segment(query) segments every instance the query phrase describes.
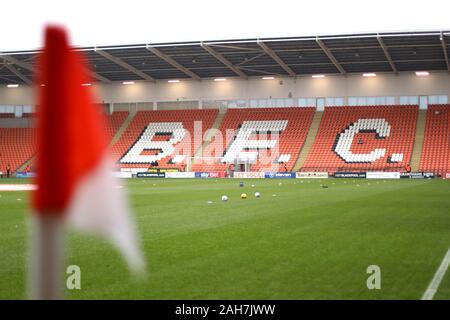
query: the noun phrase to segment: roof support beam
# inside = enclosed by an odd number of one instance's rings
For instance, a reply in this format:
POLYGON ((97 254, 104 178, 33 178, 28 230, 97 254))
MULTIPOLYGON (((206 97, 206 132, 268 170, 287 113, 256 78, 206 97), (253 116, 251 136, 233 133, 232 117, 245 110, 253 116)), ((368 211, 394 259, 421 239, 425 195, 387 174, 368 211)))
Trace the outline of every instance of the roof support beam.
POLYGON ((447 69, 450 73, 450 64, 448 55, 447 50, 447 48, 443 33, 441 31, 440 35, 440 39, 443 50, 446 63, 447 67, 447 69))
MULTIPOLYGON (((24 61, 19 60, 11 56, 1 56, 3 59, 24 69, 34 72, 34 68, 31 64, 24 61)), ((86 71, 87 75, 88 74, 93 78, 97 79, 99 81, 106 83, 112 83, 112 81, 88 69, 86 71)))
POLYGON ((24 69, 34 72, 34 69, 32 65, 31 64, 24 61, 19 60, 12 56, 4 55, 6 56, 1 56, 1 58, 8 62, 9 62, 18 66, 24 69))
POLYGON ((155 79, 143 72, 137 69, 119 58, 114 56, 107 52, 102 50, 96 50, 95 52, 102 56, 103 57, 115 63, 125 69, 135 74, 145 80, 151 81, 155 81, 155 79))
POLYGON ((243 78, 247 78, 247 75, 234 65, 221 54, 217 52, 208 45, 201 42, 200 46, 204 49, 214 57, 221 62, 231 70, 238 75, 243 78))
POLYGON ((5 61, 4 60, 4 64, 6 68, 18 77, 25 83, 28 85, 32 85, 32 81, 27 77, 20 72, 17 68, 5 61))
POLYGON ((94 78, 99 81, 104 83, 111 84, 112 82, 112 81, 99 74, 92 71, 88 69, 86 69, 86 73, 92 78, 94 78))
POLYGON ((394 62, 391 57, 387 47, 385 44, 383 39, 379 36, 377 36, 377 38, 378 42, 384 53, 390 65, 393 72, 398 73, 398 71, 396 67, 394 62))
POLYGON ((267 55, 268 55, 290 75, 290 76, 294 77, 297 75, 296 74, 280 57, 270 48, 263 42, 258 39, 257 42, 257 43, 267 55))
POLYGON ((184 73, 193 79, 198 80, 202 79, 196 74, 187 68, 183 66, 172 58, 161 51, 154 47, 149 46, 148 45, 147 50, 151 52, 161 59, 165 61, 180 71, 184 73))
POLYGON ((346 72, 345 70, 337 60, 329 49, 323 42, 322 40, 317 37, 316 40, 316 41, 321 48, 325 53, 341 74, 346 74, 346 72))

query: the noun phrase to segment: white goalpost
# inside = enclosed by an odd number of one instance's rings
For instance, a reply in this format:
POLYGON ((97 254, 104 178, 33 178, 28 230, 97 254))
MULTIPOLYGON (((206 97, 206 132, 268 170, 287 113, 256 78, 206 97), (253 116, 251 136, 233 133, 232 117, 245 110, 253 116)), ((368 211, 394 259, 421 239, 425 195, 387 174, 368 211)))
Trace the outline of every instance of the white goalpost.
POLYGON ((194 157, 196 156, 192 157, 188 157, 187 159, 186 166, 186 171, 192 171, 193 164, 206 165, 223 164, 227 164, 224 162, 222 162, 223 157, 206 157, 202 156, 194 157))
POLYGON ((236 160, 232 162, 224 162, 224 157, 207 157, 199 156, 197 157, 188 157, 186 163, 186 171, 192 171, 193 166, 194 164, 203 165, 226 165, 228 170, 228 166, 233 165, 235 169, 232 171, 251 171, 251 165, 257 161, 250 159, 244 159, 236 160), (244 166, 243 170, 239 169, 239 164, 244 166))

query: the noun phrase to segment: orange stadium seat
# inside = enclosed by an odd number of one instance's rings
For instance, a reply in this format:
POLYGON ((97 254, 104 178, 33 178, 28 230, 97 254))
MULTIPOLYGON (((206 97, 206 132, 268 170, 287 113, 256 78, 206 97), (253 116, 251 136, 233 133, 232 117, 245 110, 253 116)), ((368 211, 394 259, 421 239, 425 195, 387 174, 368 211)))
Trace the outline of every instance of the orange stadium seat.
POLYGON ((423 145, 420 164, 420 170, 424 172, 433 172, 437 174, 442 174, 450 171, 450 105, 430 105, 428 108, 425 129, 423 145))
MULTIPOLYGON (((418 105, 408 106, 362 106, 326 107, 314 142, 301 171, 326 171, 332 173, 339 171, 403 171, 411 157, 418 113, 418 105), (350 158, 341 152, 343 140, 347 145, 350 158), (385 130, 386 136, 381 136, 372 128, 374 124, 381 130, 385 130)), ((258 149, 258 161, 250 167, 250 171, 285 171, 283 161, 288 170, 292 170, 299 153, 305 141, 315 110, 312 106, 307 108, 292 107, 288 108, 267 108, 229 109, 219 129, 221 137, 213 139, 203 152, 203 159, 195 160, 190 170, 214 172, 227 170, 227 165, 218 160, 227 153, 243 124, 248 123, 255 125, 260 122, 271 121, 271 125, 286 125, 280 132, 253 132, 245 139, 252 140, 264 139, 277 141, 272 148, 258 149)), ((162 111, 139 111, 120 138, 111 148, 115 160, 120 168, 147 168, 151 164, 135 162, 121 163, 119 162, 137 142, 149 124, 157 124, 163 127, 151 140, 153 144, 164 143, 171 138, 172 133, 165 132, 164 127, 168 123, 180 123, 185 130, 190 133, 189 137, 185 136, 175 145, 172 153, 159 161, 159 166, 182 169, 202 144, 201 138, 212 126, 219 110, 164 110, 162 111), (192 140, 195 121, 201 121, 202 125, 196 141, 192 140), (182 161, 173 161, 178 154, 186 155, 182 161)), ((450 105, 430 105, 428 109, 419 171, 433 172, 439 174, 450 172, 450 105)), ((0 128, 0 171, 5 171, 7 163, 15 171, 35 154, 35 130, 31 128, 0 128)), ((127 111, 113 112, 107 119, 107 132, 110 140, 129 115, 127 111)), ((142 155, 156 155, 160 151, 154 148, 150 150, 142 150, 142 155)))
MULTIPOLYGON (((172 167, 181 169, 183 165, 181 163, 175 164, 170 162, 174 156, 181 153, 189 157, 193 156, 196 150, 202 144, 202 138, 205 133, 212 125, 218 113, 217 109, 213 110, 172 110, 150 111, 138 111, 132 121, 119 140, 113 145, 112 150, 113 156, 121 168, 145 168, 150 166, 150 163, 141 163, 137 162, 121 163, 121 160, 133 146, 137 143, 147 127, 151 124, 157 125, 171 123, 181 123, 188 134, 184 135, 181 141, 175 145, 175 150, 169 155, 158 161, 160 167, 164 167, 168 168, 172 167), (194 140, 194 133, 195 121, 199 126, 201 122, 201 134, 194 140)), ((155 139, 154 143, 157 143, 159 139, 155 139)))
POLYGON ((13 113, 0 113, 0 118, 14 118, 15 116, 15 114, 13 113))
MULTIPOLYGON (((272 152, 268 149, 258 153, 258 158, 257 163, 251 166, 251 171, 261 171, 265 170, 276 171, 284 171, 284 165, 277 162, 281 155, 286 155, 283 158, 288 170, 292 169, 308 133, 315 110, 313 107, 287 107, 285 108, 266 108, 244 109, 229 109, 220 127, 220 131, 225 139, 214 139, 204 151, 203 155, 211 157, 222 157, 233 141, 236 137, 238 130, 245 121, 288 121, 285 129, 275 139, 276 143, 273 149, 277 152, 272 152)), ((228 166, 217 161, 213 163, 207 163, 193 164, 192 171, 225 171, 228 166)), ((259 139, 271 139, 272 134, 269 133, 259 139)), ((257 134, 253 134, 253 138, 258 139, 257 134)), ((250 135, 249 139, 253 139, 250 135)))
POLYGON ((127 117, 128 117, 129 113, 128 111, 117 111, 119 112, 114 112, 110 115, 106 117, 106 128, 109 141, 113 138, 115 134, 121 126, 127 117))
POLYGON ((14 172, 15 171, 35 154, 35 130, 32 128, 0 128, 0 171, 6 172, 6 166, 9 164, 14 172))
POLYGON ((36 118, 37 114, 38 113, 32 112, 30 113, 24 113, 22 114, 22 118, 36 118))
POLYGON ((405 165, 409 162, 411 157, 418 113, 418 106, 364 106, 326 107, 322 118, 316 138, 301 171, 327 171, 331 173, 338 171, 365 171, 369 170, 402 171, 405 165), (379 128, 380 132, 384 130, 384 136, 374 132, 374 127, 379 128))

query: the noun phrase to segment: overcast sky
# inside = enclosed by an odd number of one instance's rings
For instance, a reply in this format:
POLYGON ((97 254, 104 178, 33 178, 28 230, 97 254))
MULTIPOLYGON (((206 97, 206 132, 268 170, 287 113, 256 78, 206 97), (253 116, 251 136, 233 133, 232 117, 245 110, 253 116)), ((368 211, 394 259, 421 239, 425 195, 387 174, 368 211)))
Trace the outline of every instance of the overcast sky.
POLYGON ((195 1, 181 0, 76 0, 19 0, 3 2, 0 9, 2 13, 0 20, 0 51, 22 50, 40 48, 42 41, 42 30, 47 23, 57 23, 65 25, 70 31, 72 43, 78 46, 92 46, 170 42, 197 40, 212 40, 334 34, 391 31, 446 30, 450 30, 450 1, 444 0, 409 1, 391 0, 337 0, 333 1, 317 0, 304 1, 284 0, 199 0, 195 1))

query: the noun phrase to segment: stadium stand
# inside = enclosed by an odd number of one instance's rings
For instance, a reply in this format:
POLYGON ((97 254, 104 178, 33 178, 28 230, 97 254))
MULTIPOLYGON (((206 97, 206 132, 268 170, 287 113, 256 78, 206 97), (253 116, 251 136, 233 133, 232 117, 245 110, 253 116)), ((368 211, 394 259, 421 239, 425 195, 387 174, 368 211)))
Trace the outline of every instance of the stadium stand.
MULTIPOLYGON (((203 157, 224 157, 224 161, 232 162, 243 153, 249 153, 259 150, 257 162, 251 166, 250 171, 268 170, 273 171, 285 171, 285 164, 287 169, 291 171, 306 138, 315 110, 311 107, 289 107, 287 108, 267 108, 245 109, 229 109, 221 125, 219 130, 226 141, 221 138, 213 140, 203 152, 203 157), (274 149, 278 152, 272 152, 267 148, 274 149)), ((192 167, 193 171, 226 171, 227 165, 216 160, 212 163, 194 163, 192 167)))
POLYGON ((15 114, 13 113, 0 113, 0 118, 14 118, 15 116, 15 114))
POLYGON ((107 133, 109 141, 113 138, 115 134, 123 123, 127 117, 129 113, 128 111, 120 111, 118 112, 114 112, 110 115, 106 117, 106 125, 107 133))
MULTIPOLYGON (((315 113, 315 107, 291 107, 287 108, 264 108, 228 109, 218 129, 225 141, 214 136, 200 153, 201 141, 194 141, 185 132, 194 132, 194 121, 202 121, 202 137, 218 117, 218 110, 182 110, 138 111, 112 148, 114 157, 120 168, 149 168, 152 159, 157 159, 160 167, 184 169, 189 157, 195 154, 201 159, 215 159, 210 161, 194 161, 190 170, 211 172, 226 171, 228 165, 220 162, 219 157, 231 163, 244 154, 257 153, 258 161, 250 167, 250 171, 279 171, 292 170, 303 147, 315 113), (166 149, 168 142, 175 142, 173 149, 166 149)), ((405 165, 410 163, 418 114, 418 105, 402 106, 360 106, 326 107, 313 143, 300 171, 326 171, 332 173, 338 171, 404 171, 405 165)), ((419 171, 442 174, 450 171, 450 105, 429 105, 426 114, 426 122, 419 171)), ((0 128, 0 172, 9 164, 15 171, 34 156, 34 128, 0 128)), ((112 112, 107 118, 107 132, 110 140, 129 116, 129 111, 112 112)), ((35 117, 35 113, 28 113, 25 118, 35 117)), ((11 114, 5 114, 0 117, 8 119, 11 114)))
POLYGON ((0 171, 5 172, 5 169, 8 163, 13 171, 17 170, 21 165, 31 158, 35 152, 35 132, 33 128, 0 128, 0 171))
POLYGON ((34 118, 38 115, 34 112, 29 112, 31 113, 23 113, 22 116, 24 118, 34 118))
MULTIPOLYGON (((6 166, 9 164, 14 172, 15 171, 25 164, 28 160, 32 159, 35 153, 35 133, 34 128, 31 127, 27 128, 0 128, 0 171, 5 171, 6 166)), ((114 112, 113 114, 107 117, 106 125, 108 138, 112 138, 123 122, 128 115, 128 112, 114 112)), ((25 113, 21 116, 24 118, 33 118, 37 115, 34 113, 25 113)), ((14 114, 0 114, 0 118, 14 118, 14 114)))
POLYGON ((413 146, 418 110, 418 106, 363 106, 326 107, 323 116, 316 139, 301 171, 327 171, 332 173, 338 171, 364 171, 368 170, 401 171, 410 160, 413 146))
POLYGON ((149 167, 151 162, 156 160, 160 166, 177 168, 182 169, 187 158, 191 157, 202 142, 203 135, 212 125, 218 113, 217 109, 215 110, 173 110, 151 111, 138 111, 129 125, 118 141, 113 145, 112 150, 113 156, 121 168, 144 168, 149 167), (196 142, 193 136, 195 123, 196 121, 199 125, 201 120, 201 136, 197 136, 196 142), (174 148, 169 147, 174 144, 174 148))
POLYGON ((450 172, 450 105, 428 105, 424 139, 420 164, 420 171, 427 172, 432 172, 438 174, 442 174, 446 172, 450 172))

